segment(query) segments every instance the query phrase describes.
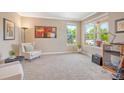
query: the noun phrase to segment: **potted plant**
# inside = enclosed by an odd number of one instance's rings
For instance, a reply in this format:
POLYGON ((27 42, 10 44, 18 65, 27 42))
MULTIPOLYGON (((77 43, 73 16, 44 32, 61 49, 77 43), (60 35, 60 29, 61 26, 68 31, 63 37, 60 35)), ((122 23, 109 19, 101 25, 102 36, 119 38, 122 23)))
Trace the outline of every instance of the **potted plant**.
POLYGON ((81 43, 77 43, 77 47, 78 47, 77 51, 80 52, 81 52, 81 43))
POLYGON ((15 58, 15 54, 16 54, 14 50, 10 50, 12 51, 9 51, 10 58, 15 58))

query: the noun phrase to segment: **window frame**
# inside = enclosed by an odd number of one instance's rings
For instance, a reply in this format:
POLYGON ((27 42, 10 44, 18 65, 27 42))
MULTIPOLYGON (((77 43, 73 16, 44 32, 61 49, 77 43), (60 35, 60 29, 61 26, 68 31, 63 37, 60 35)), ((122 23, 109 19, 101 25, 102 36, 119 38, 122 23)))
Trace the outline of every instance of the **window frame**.
POLYGON ((76 45, 77 39, 77 32, 78 28, 76 23, 67 23, 66 26, 66 45, 68 46, 72 46, 76 45), (68 36, 67 37, 68 33, 68 25, 72 25, 76 27, 75 38, 76 42, 71 44, 72 43, 69 43, 67 42, 68 36))
MULTIPOLYGON (((100 27, 102 23, 108 23, 108 30, 107 28, 108 31, 106 32, 109 36, 109 22, 106 20, 107 21, 103 21, 99 24, 99 28, 100 27)), ((109 43, 109 38, 108 41, 109 43)))
MULTIPOLYGON (((109 34, 109 22, 108 22, 108 18, 107 17, 103 17, 95 20, 96 21, 88 22, 88 23, 85 23, 85 25, 84 25, 84 43, 85 45, 93 46, 93 47, 99 47, 96 45, 96 40, 101 39, 99 38, 99 35, 100 34, 98 30, 99 30, 102 23, 108 23, 108 28, 107 29, 108 31, 107 32, 109 34), (94 33, 94 36, 96 34, 96 36, 95 39, 92 39, 93 40, 94 44, 92 45, 92 44, 88 44, 86 43, 86 40, 89 40, 86 37, 87 34, 86 34, 86 30, 87 30, 86 25, 88 25, 88 24, 93 24, 97 29, 96 29, 96 33, 94 33), (100 22, 100 23, 97 23, 97 22, 100 22)), ((108 39, 108 42, 109 42, 109 39, 108 39)), ((109 37, 110 38, 110 37, 109 37)), ((103 41, 103 40, 102 40, 103 41)))

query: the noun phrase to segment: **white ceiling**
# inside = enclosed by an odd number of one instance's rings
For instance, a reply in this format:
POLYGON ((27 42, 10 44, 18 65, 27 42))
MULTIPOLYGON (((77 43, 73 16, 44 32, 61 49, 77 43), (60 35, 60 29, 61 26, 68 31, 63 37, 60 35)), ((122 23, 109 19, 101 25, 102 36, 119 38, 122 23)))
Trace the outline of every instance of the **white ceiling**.
POLYGON ((85 18, 90 16, 96 13, 92 12, 19 12, 19 15, 27 17, 35 17, 40 18, 53 19, 67 20, 74 20, 79 21, 85 19, 85 18))

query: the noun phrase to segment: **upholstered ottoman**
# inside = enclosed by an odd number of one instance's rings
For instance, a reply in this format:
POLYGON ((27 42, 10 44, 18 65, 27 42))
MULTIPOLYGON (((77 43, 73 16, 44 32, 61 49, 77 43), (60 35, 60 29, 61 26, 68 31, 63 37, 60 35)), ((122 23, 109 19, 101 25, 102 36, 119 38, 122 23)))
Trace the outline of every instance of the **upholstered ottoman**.
POLYGON ((19 61, 15 61, 15 62, 4 64, 0 64, 0 80, 22 80, 24 75, 23 73, 23 69, 22 66, 19 61))

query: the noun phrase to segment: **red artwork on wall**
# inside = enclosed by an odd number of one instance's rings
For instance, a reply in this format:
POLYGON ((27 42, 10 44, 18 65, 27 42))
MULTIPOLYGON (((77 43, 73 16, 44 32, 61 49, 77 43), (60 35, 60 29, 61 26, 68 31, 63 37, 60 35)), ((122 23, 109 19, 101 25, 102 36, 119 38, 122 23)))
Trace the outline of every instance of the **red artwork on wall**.
POLYGON ((35 38, 56 38, 56 34, 57 28, 56 27, 46 26, 35 26, 35 38))

